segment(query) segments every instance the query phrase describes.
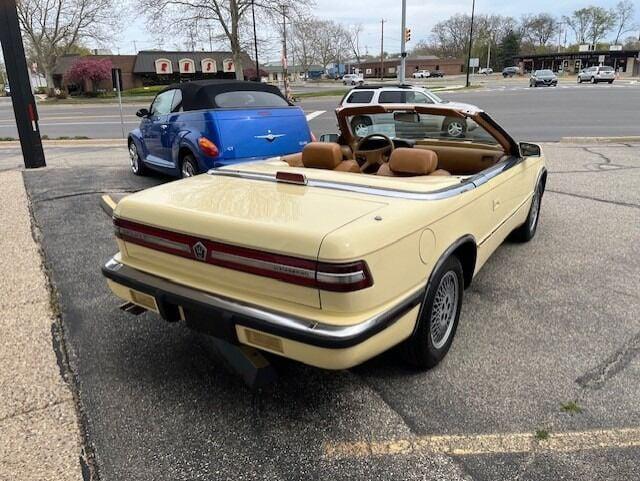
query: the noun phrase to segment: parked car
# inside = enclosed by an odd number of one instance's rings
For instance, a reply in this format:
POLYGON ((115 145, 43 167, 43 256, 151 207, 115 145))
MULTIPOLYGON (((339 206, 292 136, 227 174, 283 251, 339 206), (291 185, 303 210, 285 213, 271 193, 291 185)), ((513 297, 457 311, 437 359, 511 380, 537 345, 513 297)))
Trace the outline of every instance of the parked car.
POLYGON ((364 81, 363 77, 359 74, 346 74, 342 77, 342 81, 344 85, 361 85, 365 82, 364 81))
POLYGON ((150 169, 176 176, 186 177, 196 175, 215 167, 298 152, 313 139, 304 113, 300 107, 290 105, 277 87, 262 83, 231 80, 203 80, 170 85, 159 92, 148 109, 140 109, 136 115, 141 118, 140 127, 132 131, 127 138, 131 168, 135 175, 144 175, 150 169))
POLYGON ((494 73, 493 69, 489 67, 479 68, 478 73, 480 74, 489 75, 494 73))
POLYGON ((306 145, 301 153, 266 161, 212 169, 207 174, 165 184, 124 197, 115 207, 113 219, 120 251, 101 269, 113 293, 127 302, 121 308, 133 314, 148 311, 219 338, 326 369, 347 369, 398 345, 406 360, 421 368, 431 368, 443 359, 453 342, 463 306, 463 293, 490 256, 508 236, 517 241, 529 241, 536 233, 547 173, 540 146, 517 142, 484 111, 456 109, 447 105, 405 105, 342 107, 337 110, 341 144, 314 142, 306 145), (457 141, 442 142, 441 132, 430 127, 449 117, 460 117, 479 126, 457 141), (364 114, 391 117, 391 124, 377 123, 364 138, 350 130, 352 116, 364 114), (401 132, 411 132, 411 137, 403 138, 401 132))
POLYGON ((514 66, 515 67, 507 67, 503 69, 502 73, 503 77, 514 77, 512 76, 517 75, 521 72, 519 68, 514 66))
MULTIPOLYGON (((440 104, 462 109, 476 109, 475 105, 444 100, 429 90, 421 87, 410 85, 368 85, 360 87, 356 87, 346 94, 341 101, 341 106, 350 106, 380 104, 440 104)), ((445 123, 445 127, 452 136, 462 135, 466 129, 465 120, 454 116, 445 123)), ((377 118, 362 114, 353 118, 351 127, 355 130, 360 131, 366 130, 377 118)))
POLYGON ((530 78, 529 85, 530 87, 547 86, 557 86, 558 79, 554 72, 550 70, 537 70, 532 73, 530 78))
POLYGON ((5 83, 4 86, 4 95, 8 97, 12 96, 11 95, 11 91, 9 83, 5 83))
POLYGON ((430 71, 428 70, 420 70, 413 73, 413 78, 429 78, 431 75, 430 71))
POLYGON ((587 81, 592 83, 607 82, 611 85, 615 79, 615 72, 613 68, 609 66, 593 66, 582 70, 578 73, 577 78, 577 82, 580 83, 587 81))
POLYGON ((444 77, 444 72, 440 70, 435 70, 431 71, 431 77, 435 78, 440 77, 444 77))

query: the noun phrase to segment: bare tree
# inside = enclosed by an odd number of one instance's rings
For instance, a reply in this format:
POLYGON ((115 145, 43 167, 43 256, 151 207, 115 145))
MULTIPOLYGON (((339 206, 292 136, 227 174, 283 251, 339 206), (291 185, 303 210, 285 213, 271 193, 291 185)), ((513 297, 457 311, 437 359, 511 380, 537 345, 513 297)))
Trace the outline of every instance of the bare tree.
POLYGON ((300 15, 292 20, 290 32, 290 40, 292 48, 295 52, 298 63, 305 78, 307 77, 309 68, 315 60, 314 40, 313 30, 313 19, 305 15, 300 15))
POLYGON ((534 15, 526 15, 521 18, 521 32, 523 40, 529 41, 535 49, 539 47, 545 47, 554 34, 557 32, 558 24, 556 20, 551 14, 545 13, 541 13, 534 15))
MULTIPOLYGON (((243 31, 251 15, 252 0, 139 0, 140 4, 147 14, 147 23, 150 28, 156 31, 170 29, 177 33, 181 33, 190 28, 197 22, 203 21, 218 27, 218 32, 228 41, 235 66, 235 74, 237 79, 243 79, 242 63, 243 41, 243 31)), ((255 4, 256 10, 262 22, 275 21, 282 22, 282 15, 291 15, 308 4, 308 0, 282 0, 275 2, 268 0, 256 0, 255 4)))
POLYGON ((575 11, 569 16, 563 16, 564 20, 574 32, 577 44, 586 44, 587 38, 591 24, 591 15, 590 8, 583 8, 575 11))
POLYGON ((601 7, 590 7, 591 13, 591 23, 588 32, 588 41, 589 39, 594 46, 607 35, 606 34, 615 26, 615 14, 613 11, 607 10, 601 7))
POLYGON ((361 62, 361 50, 360 41, 359 37, 363 29, 362 24, 357 24, 350 27, 346 32, 346 40, 351 53, 356 59, 358 66, 361 62))
POLYGON ((601 7, 591 6, 574 11, 571 16, 564 17, 564 19, 574 32, 578 43, 583 44, 588 42, 594 45, 604 38, 607 33, 612 30, 616 22, 616 12, 607 10, 601 7))
POLYGON ((61 57, 77 50, 81 42, 92 40, 100 44, 111 38, 114 30, 118 25, 116 12, 120 6, 118 0, 20 0, 17 4, 19 18, 28 50, 44 74, 48 90, 51 95, 54 88, 53 73, 61 57))
POLYGON ((619 42, 621 37, 625 34, 635 29, 636 25, 633 23, 634 13, 634 3, 630 0, 622 0, 616 5, 614 9, 616 24, 616 36, 614 42, 616 46, 619 42))

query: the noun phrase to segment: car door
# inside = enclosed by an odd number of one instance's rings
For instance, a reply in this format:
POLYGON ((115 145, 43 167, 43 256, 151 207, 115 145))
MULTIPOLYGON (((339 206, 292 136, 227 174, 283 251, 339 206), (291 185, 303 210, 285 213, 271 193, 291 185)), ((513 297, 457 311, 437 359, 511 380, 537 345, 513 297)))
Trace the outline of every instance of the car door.
POLYGON ((180 112, 183 112, 182 103, 182 90, 176 89, 173 96, 170 113, 166 117, 165 128, 161 127, 160 139, 161 145, 161 154, 162 158, 170 162, 173 167, 177 167, 177 155, 174 155, 173 147, 176 143, 184 126, 184 122, 181 118, 180 112))
POLYGON ((157 95, 151 106, 147 124, 142 132, 147 154, 145 161, 162 166, 168 167, 173 164, 167 156, 165 131, 168 129, 167 117, 171 110, 175 90, 168 90, 157 95))

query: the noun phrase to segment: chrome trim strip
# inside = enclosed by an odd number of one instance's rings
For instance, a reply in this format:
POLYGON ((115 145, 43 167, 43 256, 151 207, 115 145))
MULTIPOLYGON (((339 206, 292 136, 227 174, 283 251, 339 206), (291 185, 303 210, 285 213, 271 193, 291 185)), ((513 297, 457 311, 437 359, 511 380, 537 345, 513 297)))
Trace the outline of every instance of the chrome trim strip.
POLYGON ((277 311, 184 286, 130 267, 112 257, 102 268, 103 275, 113 281, 143 292, 150 291, 150 295, 166 293, 208 307, 234 314, 241 318, 234 323, 268 332, 287 338, 299 339, 303 342, 330 347, 348 347, 359 343, 395 323, 398 319, 420 303, 424 294, 424 288, 419 288, 413 293, 390 308, 354 325, 340 326, 321 323, 314 320, 277 311))
POLYGON ((179 242, 173 241, 160 237, 149 234, 126 228, 116 226, 116 231, 121 234, 128 237, 141 240, 153 244, 181 251, 187 253, 191 253, 191 248, 189 245, 179 242))
MULTIPOLYGON (((365 186, 351 183, 319 180, 320 179, 307 179, 307 186, 373 195, 411 200, 438 200, 448 198, 466 192, 475 188, 474 183, 466 180, 456 185, 429 192, 425 192, 393 189, 380 187, 365 186)), ((210 169, 207 174, 263 181, 278 182, 274 175, 261 173, 245 172, 237 170, 221 169, 210 169)))
POLYGON ((311 279, 315 279, 315 271, 313 270, 276 263, 237 255, 218 251, 211 251, 210 258, 220 260, 227 261, 246 266, 264 269, 277 273, 285 273, 311 279))

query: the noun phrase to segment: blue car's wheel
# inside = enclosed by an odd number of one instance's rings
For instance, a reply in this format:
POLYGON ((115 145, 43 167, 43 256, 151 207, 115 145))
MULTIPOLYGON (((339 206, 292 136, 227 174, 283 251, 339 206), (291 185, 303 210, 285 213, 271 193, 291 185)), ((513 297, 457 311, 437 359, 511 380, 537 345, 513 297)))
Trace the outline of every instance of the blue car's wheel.
POLYGON ((180 172, 182 178, 191 177, 197 175, 199 171, 197 163, 195 159, 191 154, 187 154, 182 159, 180 172))
POLYGON ((130 162, 130 166, 133 173, 140 176, 146 175, 147 169, 140 157, 135 142, 131 140, 129 143, 128 147, 130 162))

